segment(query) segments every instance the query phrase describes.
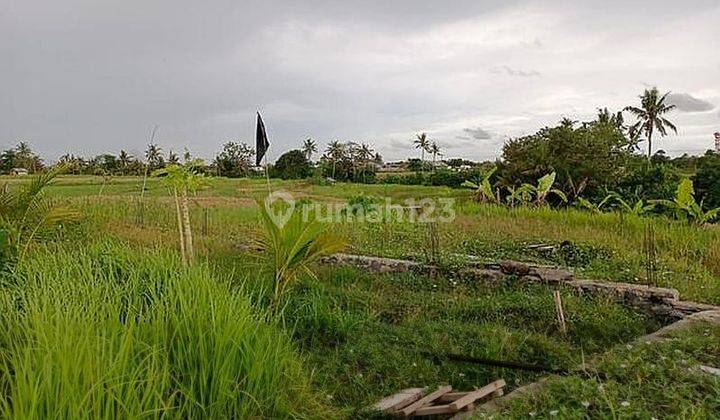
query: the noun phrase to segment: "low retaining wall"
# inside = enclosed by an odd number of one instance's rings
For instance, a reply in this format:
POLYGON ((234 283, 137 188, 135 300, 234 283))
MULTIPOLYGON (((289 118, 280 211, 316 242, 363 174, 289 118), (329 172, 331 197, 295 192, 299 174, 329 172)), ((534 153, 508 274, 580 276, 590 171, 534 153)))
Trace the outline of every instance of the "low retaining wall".
MULTIPOLYGON (((634 340, 635 343, 641 343, 656 342, 666 340, 671 337, 674 333, 689 329, 697 325, 708 323, 716 325, 720 325, 720 310, 709 310, 695 313, 662 328, 655 332, 634 340)), ((466 413, 453 417, 451 420, 458 420, 469 419, 474 417, 481 413, 489 414, 498 411, 514 400, 536 394, 541 391, 547 386, 548 382, 551 377, 544 377, 536 382, 525 385, 516 389, 502 397, 491 400, 476 409, 474 412, 466 413)), ((578 367, 578 371, 587 369, 588 365, 592 365, 593 359, 587 365, 578 367)))
MULTIPOLYGON (((609 296, 621 303, 649 312, 656 316, 677 320, 694 313, 712 310, 720 310, 720 307, 699 303, 682 301, 676 289, 633 284, 580 279, 576 279, 571 271, 560 267, 542 266, 513 261, 502 261, 504 262, 486 264, 474 262, 455 270, 449 270, 451 274, 470 281, 481 281, 487 283, 495 283, 506 280, 509 275, 521 282, 537 282, 549 285, 571 287, 580 293, 609 296)), ((347 254, 334 254, 323 259, 321 263, 338 266, 351 266, 377 273, 403 273, 412 272, 429 275, 440 272, 439 267, 406 260, 347 254)))

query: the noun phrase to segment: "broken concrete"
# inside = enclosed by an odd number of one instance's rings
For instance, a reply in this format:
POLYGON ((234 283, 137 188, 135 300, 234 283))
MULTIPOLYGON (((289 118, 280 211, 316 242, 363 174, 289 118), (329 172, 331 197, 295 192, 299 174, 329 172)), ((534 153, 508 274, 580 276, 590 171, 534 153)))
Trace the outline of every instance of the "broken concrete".
POLYGON ((431 273, 437 271, 436 267, 419 263, 413 261, 387 258, 337 253, 323 258, 320 262, 327 265, 342 266, 351 266, 372 271, 372 272, 381 274, 390 273, 405 273, 409 272, 424 273, 431 273))

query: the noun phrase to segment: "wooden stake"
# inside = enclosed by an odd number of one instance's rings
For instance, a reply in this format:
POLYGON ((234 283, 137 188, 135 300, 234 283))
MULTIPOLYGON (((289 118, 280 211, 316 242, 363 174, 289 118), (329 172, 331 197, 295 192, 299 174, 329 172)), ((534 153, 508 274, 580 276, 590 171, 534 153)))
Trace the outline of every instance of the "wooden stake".
POLYGON ((566 326, 564 312, 562 304, 561 296, 559 290, 555 289, 552 292, 553 298, 555 305, 560 330, 563 334, 567 334, 567 328, 566 326))

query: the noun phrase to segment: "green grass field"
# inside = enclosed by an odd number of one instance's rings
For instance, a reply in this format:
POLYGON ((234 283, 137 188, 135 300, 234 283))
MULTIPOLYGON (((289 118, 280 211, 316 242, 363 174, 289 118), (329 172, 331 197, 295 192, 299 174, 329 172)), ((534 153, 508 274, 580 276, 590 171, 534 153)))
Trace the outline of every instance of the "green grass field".
MULTIPOLYGON (((602 357, 601 376, 572 375, 556 379, 545 394, 515 403, 503 416, 638 418, 662 417, 707 418, 719 408, 720 387, 716 378, 687 374, 684 368, 700 361, 717 367, 720 333, 711 329, 686 334, 667 346, 627 349, 624 344, 661 326, 660 321, 604 299, 584 297, 562 290, 568 324, 568 335, 558 332, 550 290, 543 286, 519 286, 510 282, 493 286, 472 284, 452 278, 409 275, 374 275, 356 270, 321 268, 316 279, 305 275, 288 290, 281 309, 268 306, 272 277, 263 271, 251 247, 261 228, 257 201, 269 191, 265 179, 214 179, 192 199, 191 218, 201 262, 190 270, 180 267, 175 209, 166 189, 155 179, 148 179, 145 200, 140 201, 143 179, 62 176, 47 191, 52 200, 69 204, 83 213, 80 222, 65 226, 63 237, 39 243, 0 287, 0 414, 8 418, 112 418, 117 417, 228 418, 357 418, 365 406, 401 388, 448 383, 469 390, 501 377, 507 380, 510 389, 537 380, 541 374, 433 359, 422 352, 446 352, 543 365, 550 368, 572 368, 589 357, 602 357), (672 388, 672 397, 661 391, 672 388)), ((388 198, 394 203, 423 198, 453 198, 456 215, 453 221, 436 225, 385 220, 378 223, 337 222, 328 228, 348 241, 348 252, 434 261, 448 265, 469 254, 488 261, 511 259, 573 266, 580 277, 648 284, 643 238, 648 222, 655 227, 659 285, 677 288, 684 299, 720 304, 720 230, 715 227, 696 227, 664 219, 644 219, 616 214, 597 215, 573 209, 505 208, 474 203, 471 191, 438 187, 346 184, 316 185, 309 181, 271 181, 271 190, 286 190, 302 202, 341 203, 360 198, 388 198), (565 244, 561 252, 542 254, 527 247, 536 244, 565 244)), ((21 178, 5 178, 11 189, 21 178)))

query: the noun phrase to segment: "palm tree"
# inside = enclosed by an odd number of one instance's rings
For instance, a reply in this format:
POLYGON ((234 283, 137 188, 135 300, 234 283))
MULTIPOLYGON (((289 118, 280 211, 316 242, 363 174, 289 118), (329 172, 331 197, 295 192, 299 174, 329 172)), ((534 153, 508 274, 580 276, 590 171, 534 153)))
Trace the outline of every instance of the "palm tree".
POLYGON ((179 159, 178 155, 171 150, 168 155, 168 163, 172 165, 176 165, 180 163, 180 159, 179 159))
POLYGON ((629 112, 635 116, 638 121, 629 128, 631 138, 636 138, 642 134, 646 135, 648 142, 648 148, 647 157, 649 161, 652 154, 652 139, 653 133, 657 130, 661 136, 666 136, 668 128, 677 134, 677 127, 671 122, 662 116, 674 109, 676 105, 668 105, 664 103, 670 91, 660 97, 657 87, 651 89, 647 90, 640 96, 641 102, 641 107, 628 106, 623 110, 629 112))
POLYGON ((305 155, 307 160, 310 161, 312 157, 313 153, 317 152, 317 146, 315 142, 315 141, 310 138, 307 138, 303 144, 303 148, 302 150, 305 155))
POLYGON ((335 178, 336 164, 337 161, 342 154, 344 150, 344 145, 337 140, 328 144, 326 151, 327 156, 328 156, 332 163, 332 177, 335 178))
POLYGON ((577 122, 576 120, 573 120, 567 117, 563 117, 560 122, 560 126, 565 127, 563 128, 568 128, 572 129, 577 122))
POLYGON ((40 238, 60 228, 66 222, 77 220, 79 216, 78 212, 68 207, 57 205, 48 199, 44 193, 46 188, 64 168, 60 166, 53 170, 33 178, 29 183, 10 189, 6 186, 0 190, 0 261, 5 269, 23 259, 31 245, 40 238))
POLYGON ((316 278, 314 267, 323 257, 343 250, 347 243, 343 238, 334 234, 327 226, 316 221, 307 221, 302 219, 300 211, 293 212, 288 222, 281 226, 276 223, 271 215, 271 208, 265 203, 258 201, 264 227, 256 240, 258 248, 262 250, 261 259, 269 269, 273 272, 275 280, 272 305, 275 310, 279 308, 279 301, 287 285, 298 279, 303 273, 316 278))
POLYGON ((131 159, 130 155, 124 150, 121 150, 118 156, 118 161, 120 165, 122 174, 124 175, 128 174, 126 172, 129 165, 130 165, 131 159))
POLYGON ((416 138, 413 142, 416 149, 421 149, 421 172, 424 172, 424 154, 428 150, 430 143, 427 137, 427 134, 423 132, 424 133, 416 134, 416 138))
POLYGON ((433 161, 432 159, 433 172, 435 171, 436 159, 437 156, 442 156, 440 152, 441 152, 441 150, 439 146, 436 142, 432 142, 432 143, 429 147, 429 152, 432 153, 433 161))
POLYGON ((152 170, 157 169, 162 166, 163 157, 162 156, 162 148, 156 144, 150 143, 145 153, 145 155, 149 169, 152 170))
POLYGON ((357 165, 360 158, 360 147, 356 142, 350 141, 343 145, 345 151, 352 167, 352 181, 355 182, 357 181, 357 165))
POLYGON ((374 153, 373 149, 369 145, 365 143, 361 143, 359 150, 359 157, 363 165, 363 182, 365 182, 365 177, 368 163, 373 159, 374 153))

